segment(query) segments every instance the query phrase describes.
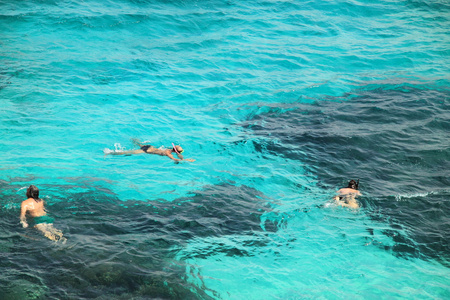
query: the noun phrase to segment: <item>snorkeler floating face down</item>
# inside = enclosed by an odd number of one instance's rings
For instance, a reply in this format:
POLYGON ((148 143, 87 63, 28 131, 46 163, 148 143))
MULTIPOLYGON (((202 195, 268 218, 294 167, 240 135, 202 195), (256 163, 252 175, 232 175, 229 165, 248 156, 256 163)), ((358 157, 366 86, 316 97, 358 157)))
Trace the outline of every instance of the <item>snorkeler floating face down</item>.
POLYGON ((172 143, 172 148, 170 149, 159 147, 161 148, 157 148, 149 144, 145 145, 136 140, 135 139, 134 143, 141 148, 140 149, 134 150, 111 150, 107 148, 103 151, 105 155, 124 155, 126 156, 136 154, 153 154, 162 156, 166 156, 176 162, 186 161, 190 162, 194 162, 194 159, 185 158, 181 155, 185 150, 180 146, 172 143), (173 154, 175 152, 178 158, 174 157, 173 154))

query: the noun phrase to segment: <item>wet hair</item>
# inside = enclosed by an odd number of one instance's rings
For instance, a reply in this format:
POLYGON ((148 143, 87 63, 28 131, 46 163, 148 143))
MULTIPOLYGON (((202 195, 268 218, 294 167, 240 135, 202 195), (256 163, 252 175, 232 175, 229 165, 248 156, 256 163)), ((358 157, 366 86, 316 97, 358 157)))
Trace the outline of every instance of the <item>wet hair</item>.
POLYGON ((30 186, 27 190, 26 194, 27 198, 32 198, 36 200, 36 201, 40 201, 41 199, 39 197, 39 190, 36 186, 32 185, 30 185, 30 186))
POLYGON ((358 188, 358 183, 354 180, 350 180, 348 184, 348 188, 351 188, 357 190, 358 188))

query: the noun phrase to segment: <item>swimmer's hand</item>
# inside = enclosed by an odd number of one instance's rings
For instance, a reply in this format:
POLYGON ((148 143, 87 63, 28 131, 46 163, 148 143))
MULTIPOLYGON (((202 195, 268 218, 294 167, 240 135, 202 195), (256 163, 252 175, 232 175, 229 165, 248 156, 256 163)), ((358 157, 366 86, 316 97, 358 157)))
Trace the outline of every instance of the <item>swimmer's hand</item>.
POLYGON ((28 226, 27 222, 25 221, 20 221, 21 225, 22 223, 23 228, 27 228, 28 226))
POLYGON ((196 160, 194 159, 184 159, 184 161, 194 162, 196 160))

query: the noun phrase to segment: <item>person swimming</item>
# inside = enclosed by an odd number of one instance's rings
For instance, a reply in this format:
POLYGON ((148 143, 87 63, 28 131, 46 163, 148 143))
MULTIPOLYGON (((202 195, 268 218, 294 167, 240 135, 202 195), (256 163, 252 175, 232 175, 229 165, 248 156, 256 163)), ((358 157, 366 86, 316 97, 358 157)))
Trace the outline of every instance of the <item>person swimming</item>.
POLYGON ((356 200, 356 196, 358 196, 362 195, 360 191, 358 190, 359 186, 359 179, 357 183, 355 180, 350 180, 347 187, 346 188, 342 188, 337 191, 338 194, 334 199, 338 205, 345 207, 354 208, 359 208, 359 204, 356 200))
POLYGON ((64 242, 67 240, 63 237, 63 233, 59 230, 53 227, 54 218, 49 217, 45 209, 43 200, 39 198, 39 190, 35 185, 31 185, 27 190, 26 195, 27 199, 22 202, 21 205, 20 222, 25 229, 29 226, 26 217, 27 213, 34 218, 34 227, 40 231, 48 238, 51 240, 56 241, 60 240, 64 242))
POLYGON ((149 144, 141 144, 138 140, 132 139, 133 143, 141 149, 131 150, 117 150, 113 151, 108 149, 104 149, 105 155, 122 155, 147 154, 154 154, 162 156, 166 156, 173 160, 177 162, 184 161, 194 162, 194 159, 185 159, 182 154, 185 150, 180 146, 172 143, 172 148, 169 149, 165 148, 157 148, 149 144), (173 154, 176 154, 178 158, 175 158, 173 154))

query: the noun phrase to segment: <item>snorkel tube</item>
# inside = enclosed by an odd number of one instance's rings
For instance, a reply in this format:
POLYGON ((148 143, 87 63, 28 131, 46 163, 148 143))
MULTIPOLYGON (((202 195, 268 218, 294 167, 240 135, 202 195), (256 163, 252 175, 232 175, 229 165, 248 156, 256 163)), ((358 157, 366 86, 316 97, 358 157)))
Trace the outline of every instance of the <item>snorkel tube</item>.
POLYGON ((177 154, 182 155, 180 154, 184 152, 184 150, 183 150, 180 152, 177 150, 175 145, 173 144, 175 143, 172 143, 173 149, 177 154))
POLYGON ((360 179, 358 179, 356 185, 356 190, 359 190, 359 183, 360 179))

